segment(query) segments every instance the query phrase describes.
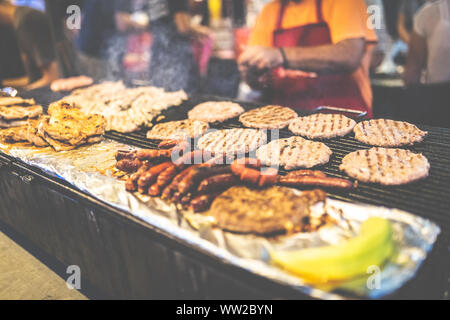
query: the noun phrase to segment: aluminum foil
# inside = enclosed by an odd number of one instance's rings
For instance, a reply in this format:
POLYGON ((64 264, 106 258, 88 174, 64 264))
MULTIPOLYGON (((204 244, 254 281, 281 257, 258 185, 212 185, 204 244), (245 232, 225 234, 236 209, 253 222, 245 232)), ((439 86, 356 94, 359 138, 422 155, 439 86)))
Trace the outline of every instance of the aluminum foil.
POLYGON ((119 149, 125 150, 133 148, 110 140, 104 140, 103 142, 74 150, 56 153, 50 148, 37 149, 18 145, 13 146, 0 144, 0 150, 33 166, 38 167, 50 174, 66 180, 78 188, 113 206, 126 211, 151 225, 167 232, 194 246, 216 256, 223 261, 240 267, 283 284, 295 287, 302 292, 315 298, 328 299, 371 298, 379 298, 392 293, 415 275, 440 233, 440 228, 430 221, 400 210, 328 199, 325 205, 320 205, 314 208, 314 213, 319 215, 325 212, 333 218, 336 223, 328 224, 313 232, 267 238, 256 236, 234 234, 212 227, 211 218, 205 215, 179 211, 176 207, 156 198, 130 193, 125 190, 124 182, 114 175, 114 153, 119 149), (335 244, 342 240, 356 235, 362 222, 372 215, 389 219, 393 226, 396 252, 380 271, 377 285, 370 285, 371 274, 349 281, 328 285, 313 285, 270 264, 268 250, 291 250, 335 244))

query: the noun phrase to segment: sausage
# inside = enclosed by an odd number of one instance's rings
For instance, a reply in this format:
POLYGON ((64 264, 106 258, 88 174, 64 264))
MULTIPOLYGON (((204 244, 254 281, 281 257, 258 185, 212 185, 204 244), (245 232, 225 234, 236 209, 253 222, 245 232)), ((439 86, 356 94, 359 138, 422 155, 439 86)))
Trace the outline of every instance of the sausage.
POLYGON ((172 158, 173 148, 169 149, 166 149, 158 150, 159 152, 159 157, 171 159, 172 158))
POLYGON ((142 165, 138 170, 138 171, 132 174, 126 182, 125 185, 127 191, 133 192, 137 190, 137 181, 144 172, 151 168, 151 164, 149 162, 145 161, 144 161, 142 165))
POLYGON ((278 170, 274 168, 270 168, 260 169, 262 165, 260 159, 248 158, 240 158, 242 159, 237 159, 232 163, 231 168, 232 172, 237 176, 243 181, 260 187, 264 187, 269 186, 275 184, 278 180, 278 170))
POLYGON ((132 175, 131 177, 127 179, 125 183, 125 187, 127 191, 132 192, 136 191, 137 189, 136 183, 135 183, 139 176, 138 175, 136 179, 134 179, 132 175))
POLYGON ((171 201, 176 202, 174 203, 178 203, 180 202, 182 197, 181 192, 180 194, 177 190, 176 193, 175 191, 171 197, 171 201))
POLYGON ((196 164, 200 164, 208 161, 212 158, 212 154, 208 152, 206 152, 202 150, 195 150, 185 154, 174 161, 174 163, 176 167, 181 167, 184 165, 196 164))
POLYGON ((136 151, 136 157, 140 160, 149 160, 153 159, 158 158, 160 157, 160 153, 159 150, 151 149, 141 149, 136 151))
POLYGON ((252 184, 257 185, 261 175, 261 172, 258 170, 245 167, 241 172, 240 177, 241 180, 252 184))
POLYGON ((234 175, 241 176, 242 173, 246 167, 256 168, 260 168, 261 166, 261 162, 259 159, 251 158, 239 158, 234 161, 231 165, 231 169, 234 175))
POLYGON ((148 190, 148 195, 152 196, 153 197, 159 196, 161 193, 161 187, 158 183, 154 183, 153 186, 152 184, 148 190))
POLYGON ((210 193, 212 194, 207 194, 198 196, 191 200, 189 205, 189 209, 195 212, 202 212, 208 210, 210 206, 213 201, 220 193, 210 193))
POLYGON ((182 207, 186 209, 187 208, 188 208, 192 199, 192 195, 190 192, 189 194, 182 196, 180 200, 179 199, 179 203, 183 206, 182 207))
POLYGON ((185 194, 195 187, 199 183, 204 179, 213 175, 223 174, 232 172, 230 166, 216 166, 208 167, 204 166, 200 166, 193 169, 179 182, 178 186, 178 190, 181 194, 185 194))
POLYGON ((132 173, 137 171, 142 164, 142 163, 140 160, 136 159, 133 160, 129 159, 122 159, 116 163, 116 168, 120 170, 128 173, 132 173))
POLYGON ((158 145, 158 149, 171 149, 176 146, 180 143, 182 142, 178 140, 168 139, 169 140, 164 140, 159 143, 158 145))
POLYGON ((171 199, 178 187, 179 182, 187 175, 189 171, 195 168, 197 166, 192 166, 185 169, 179 173, 175 176, 170 184, 163 190, 162 194, 162 198, 165 199, 171 199))
POLYGON ((165 162, 151 168, 142 174, 140 178, 138 180, 138 187, 142 189, 140 191, 144 191, 142 188, 145 188, 156 182, 156 180, 159 174, 173 164, 170 162, 165 162))
POLYGON ((175 167, 172 163, 171 166, 170 166, 161 172, 157 177, 156 182, 152 185, 150 187, 147 193, 151 196, 157 196, 161 195, 162 192, 166 185, 170 183, 177 172, 175 167))
POLYGON ((169 184, 176 175, 177 173, 176 167, 173 164, 160 173, 158 177, 157 178, 156 183, 162 188, 169 184))
POLYGON ((266 169, 262 171, 258 182, 258 186, 261 187, 266 187, 271 186, 277 183, 279 178, 278 171, 277 169, 273 168, 266 168, 266 169))
POLYGON ((124 159, 128 159, 132 160, 136 159, 136 151, 130 151, 122 150, 118 150, 116 153, 115 157, 117 161, 119 161, 124 159))
POLYGON ((311 176, 307 176, 289 177, 285 176, 279 178, 279 184, 291 187, 310 186, 332 188, 343 189, 348 190, 357 187, 357 184, 349 180, 336 178, 326 177, 326 178, 311 176))
POLYGON ((314 170, 299 170, 295 171, 292 171, 290 172, 285 176, 289 177, 308 176, 312 176, 326 178, 327 176, 326 174, 320 171, 314 170))
POLYGON ((228 188, 239 183, 239 179, 237 177, 230 173, 226 174, 222 174, 209 177, 201 181, 198 188, 197 189, 198 192, 203 193, 210 193, 216 191, 223 190, 228 188))

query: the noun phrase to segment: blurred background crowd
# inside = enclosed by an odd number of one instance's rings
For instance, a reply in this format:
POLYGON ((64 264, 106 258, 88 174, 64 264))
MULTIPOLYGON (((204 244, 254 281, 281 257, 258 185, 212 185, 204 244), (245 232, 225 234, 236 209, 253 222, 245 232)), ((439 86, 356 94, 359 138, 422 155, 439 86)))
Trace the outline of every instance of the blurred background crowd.
MULTIPOLYGON (((450 86, 450 0, 427 1, 423 0, 243 0, 0 0, 0 79, 2 87, 10 86, 29 90, 48 86, 56 79, 82 75, 90 76, 97 81, 122 79, 131 85, 151 85, 163 87, 170 91, 184 89, 190 94, 205 94, 239 99, 295 105, 306 90, 313 91, 317 85, 330 96, 337 95, 331 100, 311 98, 310 104, 359 104, 372 115, 415 120, 443 126, 448 126, 448 98, 450 86), (266 71, 280 66, 301 72, 303 78, 311 81, 291 80, 286 73, 274 75, 266 71), (355 82, 354 88, 336 89, 341 82, 350 83, 355 82), (333 91, 346 91, 345 99, 339 96, 333 91)), ((310 108, 303 99, 298 108, 310 108)))

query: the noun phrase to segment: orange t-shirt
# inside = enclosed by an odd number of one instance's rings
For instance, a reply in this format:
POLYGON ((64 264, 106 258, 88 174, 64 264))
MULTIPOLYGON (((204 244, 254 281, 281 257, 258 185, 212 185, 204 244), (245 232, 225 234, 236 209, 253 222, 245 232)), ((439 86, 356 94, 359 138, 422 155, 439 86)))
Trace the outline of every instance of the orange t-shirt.
MULTIPOLYGON (((368 106, 371 108, 372 102, 372 93, 369 76, 369 71, 371 52, 373 48, 373 44, 378 40, 374 30, 369 28, 367 23, 368 18, 367 8, 363 0, 322 0, 322 10, 323 20, 329 25, 333 45, 345 39, 364 38, 367 43, 365 53, 360 66, 353 74, 353 76, 358 84, 362 95, 368 106)), ((273 34, 276 28, 280 10, 281 0, 276 0, 266 5, 258 17, 249 39, 249 45, 273 46, 273 34)), ((317 23, 316 4, 316 0, 303 0, 299 3, 291 2, 287 5, 283 18, 282 25, 283 29, 291 28, 314 23, 317 23)))

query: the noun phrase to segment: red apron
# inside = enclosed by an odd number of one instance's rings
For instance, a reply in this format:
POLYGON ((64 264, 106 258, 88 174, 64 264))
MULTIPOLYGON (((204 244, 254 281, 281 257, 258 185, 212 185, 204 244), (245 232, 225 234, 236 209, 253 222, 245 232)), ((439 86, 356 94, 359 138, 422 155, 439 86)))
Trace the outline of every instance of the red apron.
MULTIPOLYGON (((330 106, 355 110, 366 111, 368 117, 372 117, 372 113, 363 98, 357 83, 351 74, 321 75, 315 78, 301 77, 292 77, 287 74, 295 74, 295 72, 285 72, 281 67, 273 72, 273 103, 299 109, 313 110, 320 106, 330 106)), ((330 30, 328 24, 323 20, 322 11, 322 0, 316 0, 316 5, 317 23, 286 29, 282 29, 282 23, 287 3, 282 1, 281 8, 276 30, 274 31, 273 40, 275 47, 301 47, 316 46, 332 44, 330 30)))

